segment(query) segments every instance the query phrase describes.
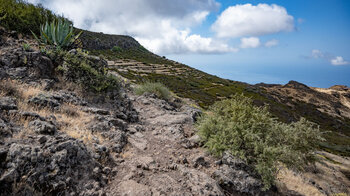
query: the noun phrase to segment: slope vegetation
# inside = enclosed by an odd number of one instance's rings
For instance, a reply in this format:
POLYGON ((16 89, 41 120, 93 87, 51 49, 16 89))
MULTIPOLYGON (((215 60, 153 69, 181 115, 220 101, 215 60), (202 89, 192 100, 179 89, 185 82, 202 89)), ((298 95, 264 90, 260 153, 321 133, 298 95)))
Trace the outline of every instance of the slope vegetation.
MULTIPOLYGON (((271 113, 281 121, 289 123, 294 122, 303 117, 320 125, 321 130, 328 132, 325 135, 327 141, 322 144, 322 149, 335 153, 346 155, 350 155, 350 135, 349 102, 347 101, 348 91, 343 91, 338 95, 335 89, 331 92, 309 87, 303 84, 293 81, 285 85, 273 85, 263 84, 251 85, 241 82, 224 79, 203 72, 185 65, 154 54, 144 48, 134 38, 128 37, 127 43, 119 43, 126 37, 117 35, 106 35, 99 33, 96 39, 100 40, 96 46, 90 45, 85 46, 93 55, 102 55, 108 60, 109 70, 115 71, 121 76, 136 83, 143 83, 148 81, 157 82, 161 82, 180 97, 191 99, 197 103, 201 108, 207 108, 216 101, 231 97, 235 94, 243 94, 254 99, 254 104, 259 106, 268 105, 271 113), (119 40, 107 45, 101 46, 106 40, 119 40)), ((87 42, 85 39, 93 37, 96 33, 85 31, 81 42, 87 42)))

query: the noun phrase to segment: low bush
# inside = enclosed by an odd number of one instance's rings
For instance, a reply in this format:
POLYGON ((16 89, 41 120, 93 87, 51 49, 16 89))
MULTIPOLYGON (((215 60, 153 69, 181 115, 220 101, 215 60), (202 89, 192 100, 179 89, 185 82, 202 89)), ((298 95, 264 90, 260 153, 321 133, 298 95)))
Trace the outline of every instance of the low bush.
POLYGON ((169 100, 171 96, 171 94, 168 88, 161 83, 145 82, 147 83, 142 84, 137 86, 134 90, 137 95, 141 95, 147 92, 149 93, 153 93, 157 95, 160 98, 165 100, 169 100))
POLYGON ((121 50, 123 49, 118 46, 114 46, 111 50, 114 52, 118 52, 123 51, 121 50))
POLYGON ((278 170, 278 165, 283 164, 289 168, 296 169, 301 169, 309 163, 313 163, 316 159, 314 152, 323 139, 318 127, 313 123, 308 121, 303 118, 300 121, 289 124, 282 123, 273 118, 266 107, 258 107, 254 106, 251 99, 241 95, 237 95, 230 99, 224 100, 216 103, 210 107, 208 112, 204 113, 199 119, 197 123, 198 133, 203 141, 206 148, 211 152, 219 156, 226 151, 254 166, 256 171, 260 174, 266 190, 273 184, 278 170))
POLYGON ((42 52, 48 56, 53 62, 56 67, 56 71, 62 75, 66 81, 67 81, 79 84, 83 89, 88 90, 94 92, 118 92, 120 87, 120 83, 119 79, 115 76, 107 73, 106 68, 107 62, 99 57, 87 55, 89 54, 84 51, 78 49, 74 52, 68 52, 60 49, 54 48, 53 49, 47 48, 43 48, 42 52))
POLYGON ((115 76, 107 74, 105 67, 104 60, 100 59, 99 57, 91 56, 81 52, 79 52, 76 54, 67 53, 64 57, 64 62, 62 66, 63 71, 66 79, 81 84, 85 89, 92 90, 96 92, 100 92, 115 91, 119 89, 120 85, 119 80, 115 76))

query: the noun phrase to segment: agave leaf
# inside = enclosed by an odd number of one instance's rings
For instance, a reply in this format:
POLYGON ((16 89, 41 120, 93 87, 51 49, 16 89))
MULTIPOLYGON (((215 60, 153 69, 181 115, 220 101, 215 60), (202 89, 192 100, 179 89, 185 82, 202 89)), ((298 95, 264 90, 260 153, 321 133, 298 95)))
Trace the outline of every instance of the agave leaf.
POLYGON ((52 45, 53 44, 51 40, 49 39, 48 34, 47 36, 45 32, 42 32, 43 35, 46 39, 48 43, 48 44, 52 45))
POLYGON ((80 36, 83 32, 84 31, 80 31, 72 40, 72 43, 76 41, 80 36))
POLYGON ((56 34, 56 21, 53 21, 51 24, 51 30, 50 28, 51 33, 51 37, 54 44, 55 45, 57 45, 56 34))
POLYGON ((34 32, 30 30, 32 34, 38 43, 41 43, 41 41, 34 32))
POLYGON ((57 43, 61 43, 61 33, 60 35, 61 31, 60 21, 58 21, 58 26, 57 24, 55 34, 57 42, 57 43))
POLYGON ((65 38, 63 43, 65 47, 66 46, 69 46, 71 44, 71 40, 72 38, 73 32, 70 32, 65 38))

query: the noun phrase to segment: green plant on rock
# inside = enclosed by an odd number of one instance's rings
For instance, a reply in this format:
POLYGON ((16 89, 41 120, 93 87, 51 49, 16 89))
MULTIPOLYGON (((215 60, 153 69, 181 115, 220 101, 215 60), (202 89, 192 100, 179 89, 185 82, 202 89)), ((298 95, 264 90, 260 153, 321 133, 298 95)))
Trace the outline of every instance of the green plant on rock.
POLYGON ((237 95, 230 99, 224 100, 216 103, 210 107, 208 112, 204 113, 197 122, 198 133, 203 141, 205 146, 208 150, 216 155, 220 156, 226 151, 254 166, 256 171, 259 173, 267 190, 274 182, 275 177, 278 171, 278 165, 283 164, 288 167, 301 170, 307 163, 312 163, 316 160, 315 151, 320 143, 323 139, 318 127, 313 123, 308 121, 303 118, 300 121, 289 124, 282 123, 273 118, 266 107, 258 107, 254 106, 251 99, 241 95, 237 95))
POLYGON ((52 45, 56 47, 65 48, 67 48, 71 46, 79 37, 83 31, 79 32, 76 36, 73 32, 73 27, 71 23, 68 21, 64 19, 58 19, 56 20, 55 20, 50 23, 46 21, 46 23, 42 25, 40 25, 40 38, 37 37, 35 33, 32 32, 33 36, 36 38, 39 43, 46 45, 52 45))
POLYGON ((24 45, 22 46, 25 51, 31 51, 31 47, 30 44, 24 43, 26 44, 22 44, 24 45))
POLYGON ((89 56, 82 52, 78 52, 77 54, 66 53, 64 57, 64 62, 62 66, 57 70, 63 72, 66 79, 77 83, 82 85, 85 89, 90 90, 97 92, 109 92, 113 91, 117 92, 120 87, 120 82, 118 78, 113 75, 110 75, 106 73, 103 62, 99 57, 89 56))
POLYGON ((137 86, 134 90, 137 95, 141 95, 147 92, 149 93, 153 93, 157 95, 160 98, 165 100, 169 100, 171 96, 171 94, 169 90, 166 86, 161 83, 157 82, 155 83, 151 82, 147 82, 143 84, 137 86))

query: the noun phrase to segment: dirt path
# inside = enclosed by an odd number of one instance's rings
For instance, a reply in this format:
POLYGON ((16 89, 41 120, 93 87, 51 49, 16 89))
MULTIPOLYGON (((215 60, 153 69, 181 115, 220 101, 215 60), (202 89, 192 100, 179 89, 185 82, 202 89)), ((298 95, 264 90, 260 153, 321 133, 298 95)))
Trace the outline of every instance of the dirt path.
POLYGON ((201 149, 196 146, 196 136, 191 137, 194 133, 192 126, 193 122, 192 116, 193 110, 188 107, 176 108, 161 100, 142 96, 137 98, 130 96, 134 101, 134 107, 139 112, 140 122, 129 126, 128 131, 128 144, 121 155, 122 161, 117 167, 117 174, 107 188, 107 195, 223 195, 222 190, 210 176, 215 167, 214 159, 209 156, 201 149))

